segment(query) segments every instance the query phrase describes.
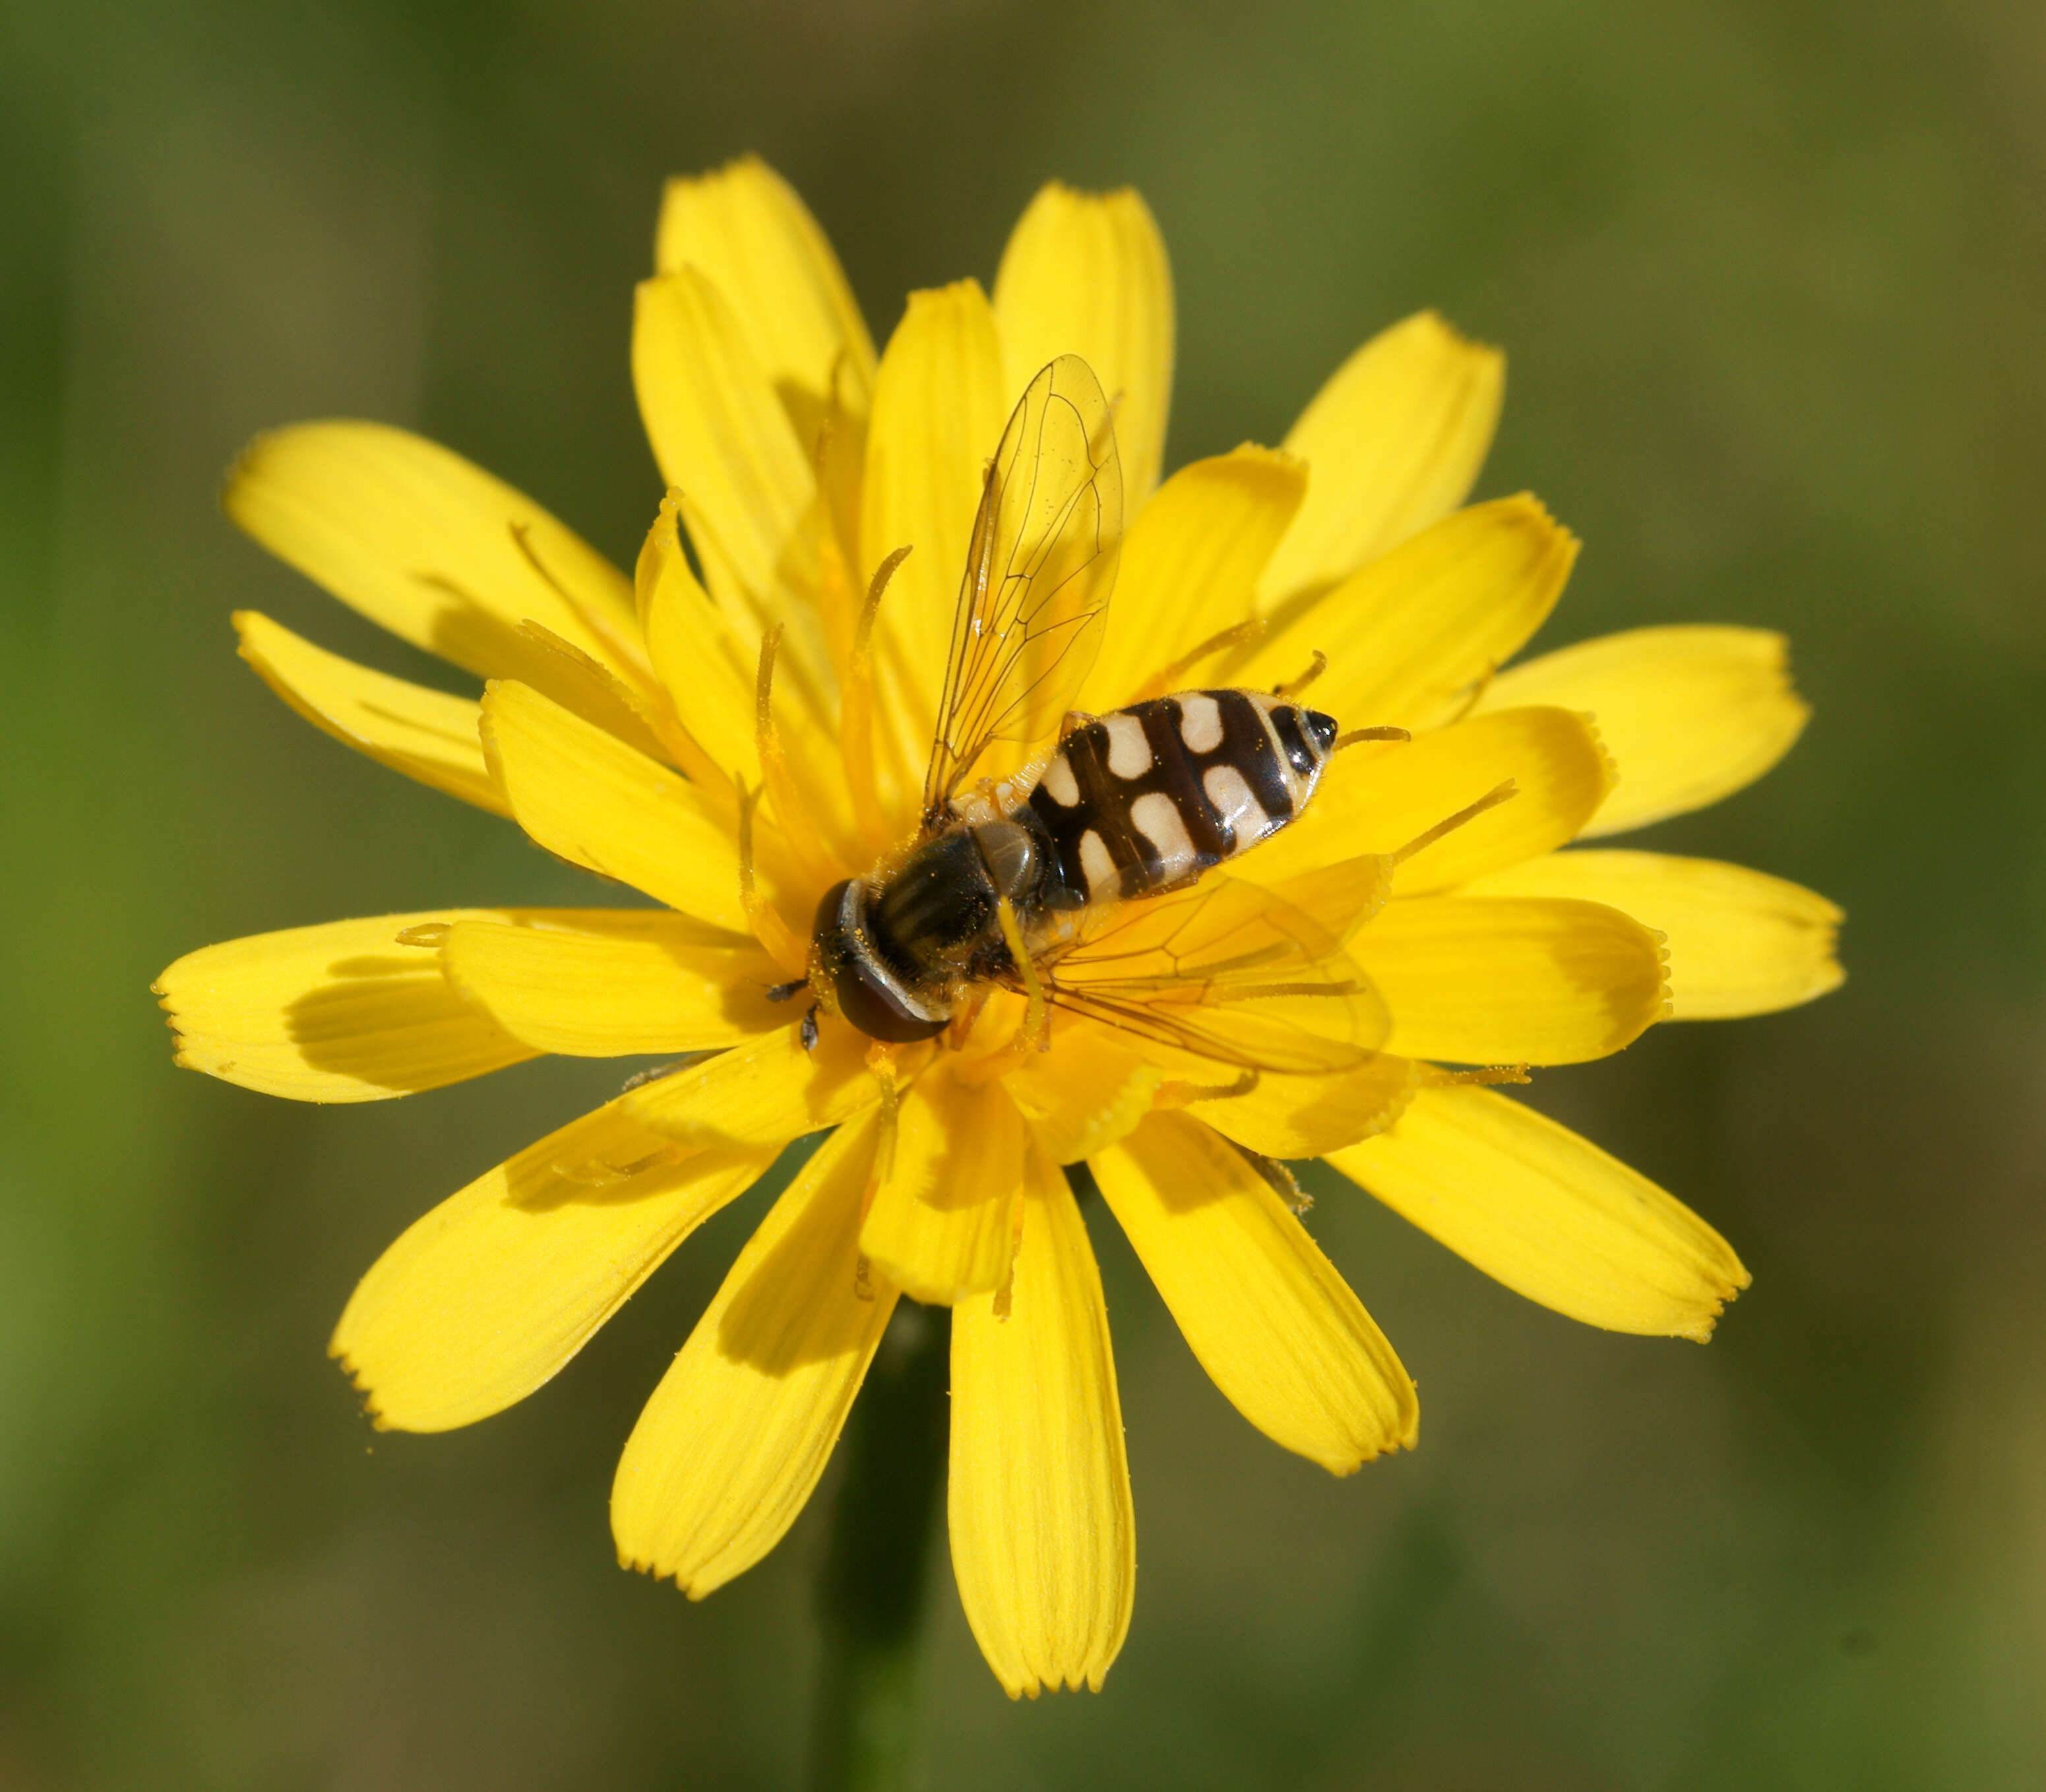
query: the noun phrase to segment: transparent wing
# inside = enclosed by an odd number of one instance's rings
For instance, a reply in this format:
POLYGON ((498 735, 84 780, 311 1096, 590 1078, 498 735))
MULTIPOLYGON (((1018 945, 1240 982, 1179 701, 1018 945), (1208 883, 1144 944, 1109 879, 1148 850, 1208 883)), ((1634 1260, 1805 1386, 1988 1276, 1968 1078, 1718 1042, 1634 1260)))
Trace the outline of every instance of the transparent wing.
POLYGON ((1122 484, 1110 408, 1092 369, 1076 355, 1054 359, 1034 377, 1011 416, 986 477, 959 598, 924 797, 924 825, 934 828, 969 778, 1007 777, 1053 738, 1097 653, 1122 533, 1122 484))
POLYGON ((1270 891, 1236 879, 1212 877, 1185 892, 1110 910, 1069 943, 1048 952, 1039 967, 1049 1002, 1173 1050, 1226 1065, 1292 1074, 1328 1073, 1355 1067, 1387 1041, 1392 1025, 1384 1003, 1331 933, 1270 891))

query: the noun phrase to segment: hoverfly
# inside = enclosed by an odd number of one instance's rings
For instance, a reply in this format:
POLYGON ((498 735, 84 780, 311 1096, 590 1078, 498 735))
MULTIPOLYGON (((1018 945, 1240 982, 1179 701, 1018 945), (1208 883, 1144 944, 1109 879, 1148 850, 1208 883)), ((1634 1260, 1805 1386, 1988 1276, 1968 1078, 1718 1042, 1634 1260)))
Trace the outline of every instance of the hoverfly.
POLYGON ((1386 1024, 1375 998, 1326 930, 1261 888, 1210 873, 1287 825, 1307 806, 1338 743, 1338 723, 1280 694, 1235 688, 1188 690, 1091 717, 1068 713, 1098 651, 1121 543, 1121 484, 1110 407, 1088 364, 1070 354, 1049 362, 1025 388, 986 469, 957 605, 915 840, 865 876, 842 880, 824 895, 815 915, 807 984, 820 1002, 872 1040, 903 1044, 936 1037, 994 987, 1026 994, 1048 1027, 1051 1009, 1086 1017, 1164 1045, 1246 1068, 1303 1072, 1343 1068, 1383 1041, 1386 1024))

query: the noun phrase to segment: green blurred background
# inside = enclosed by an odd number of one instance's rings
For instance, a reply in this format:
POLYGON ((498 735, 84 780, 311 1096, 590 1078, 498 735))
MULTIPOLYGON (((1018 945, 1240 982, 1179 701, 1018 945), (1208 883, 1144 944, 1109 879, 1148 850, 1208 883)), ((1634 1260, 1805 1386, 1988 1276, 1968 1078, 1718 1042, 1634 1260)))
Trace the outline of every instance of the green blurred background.
POLYGON ((246 604, 394 670, 424 667, 238 538, 216 509, 221 470, 262 427, 343 412, 415 426, 507 476, 628 565, 658 492, 627 377, 627 322, 662 177, 756 147, 794 180, 835 238, 878 334, 912 287, 992 269, 1009 222, 1042 179, 1141 187, 1174 254, 1182 325, 1172 460, 1277 437, 1318 381, 1366 333, 1426 303, 1511 353, 1507 419, 1480 492, 1535 489, 1589 544, 1546 645, 1645 621, 1722 619, 1788 628, 1817 719, 1783 767, 1720 809, 1657 829, 1654 844, 1750 860, 1828 891, 1849 910, 1847 988, 1812 1009, 1739 1025, 1657 1029, 1618 1061, 1544 1076, 1536 1097, 1687 1198, 1736 1242, 1756 1277, 1708 1350, 1589 1331, 1505 1293, 1356 1193, 1326 1186, 1312 1221, 1423 1385, 1423 1446, 1341 1483, 1264 1444, 1206 1384, 1112 1226, 1099 1226, 1140 1514, 1137 1615, 1106 1692, 1012 1708, 979 1660, 942 1576, 926 1682, 929 1785, 1338 1788, 2035 1787, 2046 1782, 2046 1037, 2042 1037, 2046 534, 2046 12, 2017 0, 1865 7, 1840 0, 1087 6, 1058 0, 403 4, 393 0, 17 0, 0 13, 0 1786, 33 1788, 785 1786, 803 1756, 824 1500, 766 1565, 700 1607, 612 1565, 604 1500, 631 1420, 761 1207, 757 1195, 709 1226, 549 1388, 489 1423, 434 1439, 373 1435, 322 1348, 353 1280, 404 1224, 480 1169, 617 1085, 616 1067, 531 1064, 478 1085, 365 1108, 301 1109, 174 1071, 149 981, 185 949, 253 930, 441 903, 586 901, 589 891, 498 822, 360 760, 292 718, 234 658, 228 612, 246 604))

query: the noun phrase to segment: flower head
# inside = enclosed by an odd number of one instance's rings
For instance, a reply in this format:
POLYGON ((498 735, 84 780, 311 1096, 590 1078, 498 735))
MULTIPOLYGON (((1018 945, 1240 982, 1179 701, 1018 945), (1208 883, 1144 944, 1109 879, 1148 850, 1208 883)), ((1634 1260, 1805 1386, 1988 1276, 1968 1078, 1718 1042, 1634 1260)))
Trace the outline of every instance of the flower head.
POLYGON ((1747 1276, 1727 1244, 1665 1191, 1491 1085, 1620 1049, 1658 1020, 1750 1014, 1809 999, 1837 983, 1830 904, 1740 867, 1573 844, 1710 803, 1767 770, 1802 727, 1778 636, 1736 628, 1645 628, 1504 667, 1558 599, 1576 543, 1527 496, 1463 507, 1497 419, 1502 361, 1425 313, 1370 340, 1327 382, 1278 450, 1247 446, 1160 477, 1174 342, 1164 248, 1136 195, 1042 191, 1012 235, 990 299, 971 280, 915 295, 879 357, 825 238, 788 187, 755 160, 670 187, 634 324, 633 372, 666 496, 629 577, 535 504, 440 446, 371 423, 303 424, 258 440, 233 473, 228 509, 256 539, 387 628, 487 681, 480 701, 437 693, 334 657, 259 615, 238 616, 243 655, 307 720, 396 770, 509 817, 549 852, 643 893, 653 906, 435 911, 321 925, 209 948, 178 961, 159 983, 184 1063, 253 1088, 313 1102, 376 1099, 430 1089, 545 1053, 682 1057, 472 1182, 403 1234, 361 1281, 333 1341, 380 1424, 433 1431, 493 1414, 546 1382, 687 1235, 806 1135, 827 1134, 759 1227, 647 1406, 620 1463, 612 1510, 621 1558, 703 1596, 770 1550, 815 1487, 900 1296, 952 1307, 950 1531, 959 1592, 988 1661, 1012 1694, 1101 1682, 1129 1623, 1133 1526, 1108 1324, 1086 1225, 1063 1166, 1083 1162, 1205 1369, 1254 1426, 1338 1474, 1415 1440, 1415 1390, 1388 1342, 1301 1223, 1282 1161, 1318 1157, 1510 1287, 1594 1325, 1703 1338, 1747 1276), (1098 1000, 1044 1008, 1037 987, 987 987, 934 1038, 890 1046, 788 994, 809 974, 812 918, 825 890, 874 874, 914 837, 984 473, 1020 394, 1056 357, 1081 357, 1108 398, 1120 487, 1093 493, 1116 585, 1079 707, 1098 713, 1188 684, 1271 689, 1320 666, 1313 701, 1343 724, 1409 735, 1345 747, 1293 825, 1191 888, 1128 905, 1114 953, 1080 946, 1060 975, 1098 1000))

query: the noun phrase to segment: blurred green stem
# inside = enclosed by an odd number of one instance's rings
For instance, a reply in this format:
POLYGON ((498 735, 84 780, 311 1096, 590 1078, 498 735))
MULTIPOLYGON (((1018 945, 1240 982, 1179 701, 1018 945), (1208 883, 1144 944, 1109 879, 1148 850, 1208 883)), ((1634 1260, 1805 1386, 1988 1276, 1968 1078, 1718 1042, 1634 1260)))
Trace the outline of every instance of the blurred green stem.
POLYGON ((905 1784, 913 1745, 931 1527, 938 1512, 948 1448, 949 1311, 901 1300, 870 1369, 846 1435, 847 1468, 835 1506, 832 1539, 820 1582, 820 1614, 825 1645, 818 1687, 812 1785, 814 1792, 888 1792, 905 1784))

